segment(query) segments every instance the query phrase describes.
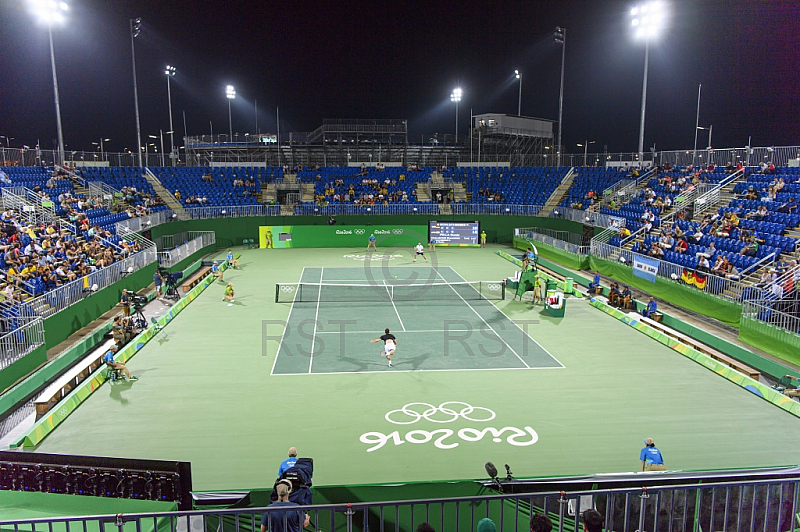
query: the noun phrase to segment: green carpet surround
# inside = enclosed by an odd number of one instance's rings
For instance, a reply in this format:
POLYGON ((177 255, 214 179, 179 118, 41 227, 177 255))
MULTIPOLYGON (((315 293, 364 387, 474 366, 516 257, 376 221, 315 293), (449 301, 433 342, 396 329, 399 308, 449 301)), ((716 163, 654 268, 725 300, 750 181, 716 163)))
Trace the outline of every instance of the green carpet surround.
MULTIPOLYGON (((546 370, 495 369, 505 362, 480 349, 493 336, 488 328, 473 329, 466 341, 474 350, 451 355, 431 349, 424 353, 413 337, 398 336, 397 364, 425 355, 425 364, 442 364, 441 371, 390 371, 366 335, 329 357, 342 371, 272 374, 281 363, 282 327, 291 322, 292 303, 275 303, 275 283, 297 283, 303 276, 361 272, 388 283, 396 268, 415 268, 420 276, 435 267, 445 280, 501 281, 519 268, 496 253, 513 251, 510 247, 490 245, 486 248, 446 248, 427 255, 431 263, 412 263, 410 249, 367 255, 361 248, 271 249, 241 251, 241 268, 224 274, 237 290, 233 304, 222 301, 224 284, 213 283, 129 362, 129 367, 141 380, 128 387, 103 386, 65 419, 35 451, 191 461, 195 491, 270 487, 289 446, 315 461, 314 485, 320 486, 484 478, 484 462, 509 463, 517 477, 550 476, 638 470, 643 438, 654 437, 670 469, 713 469, 798 464, 800 450, 784 442, 800 438, 800 419, 590 305, 588 299, 569 298, 565 318, 550 317, 527 301, 494 301, 485 320, 511 320, 564 367, 546 370), (464 371, 464 359, 479 370, 464 371)), ((374 309, 357 301, 335 307, 321 306, 322 318, 356 321, 352 330, 371 332, 395 314, 414 331, 420 321, 439 331, 442 319, 483 321, 463 302, 447 300, 446 310, 431 311, 436 301, 404 301, 396 310, 386 301, 374 309)), ((303 315, 302 331, 286 333, 295 345, 323 335, 314 335, 315 316, 303 315)), ((520 355, 530 365, 540 354, 520 355)))

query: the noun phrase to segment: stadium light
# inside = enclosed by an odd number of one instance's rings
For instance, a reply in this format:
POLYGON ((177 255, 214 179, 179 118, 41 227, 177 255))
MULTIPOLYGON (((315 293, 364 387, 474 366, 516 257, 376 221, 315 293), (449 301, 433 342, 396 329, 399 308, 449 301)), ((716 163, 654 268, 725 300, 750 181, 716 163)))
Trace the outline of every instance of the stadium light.
POLYGON ((230 133, 229 142, 231 142, 233 138, 232 127, 231 102, 231 100, 236 97, 236 93, 235 88, 231 85, 226 85, 226 96, 228 100, 229 114, 229 123, 230 133))
POLYGON ((566 34, 566 29, 561 27, 556 27, 554 34, 555 42, 561 45, 562 51, 561 74, 560 82, 559 105, 559 114, 558 125, 559 129, 558 134, 557 157, 557 166, 561 166, 562 117, 563 111, 563 99, 564 77, 565 56, 566 34))
POLYGON ((171 95, 170 78, 176 75, 176 68, 170 65, 166 65, 165 74, 167 78, 168 96, 169 119, 170 131, 170 157, 171 165, 174 165, 176 157, 175 155, 174 138, 173 116, 171 102, 171 95))
MULTIPOLYGON (((138 92, 135 57, 135 46, 134 39, 140 35, 142 22, 141 18, 138 17, 134 19, 129 19, 131 43, 132 57, 133 82, 134 86, 135 108, 137 136, 137 145, 141 146, 141 132, 139 112, 138 92)), ((142 168, 142 161, 141 150, 138 153, 138 166, 142 168)))
POLYGON ((462 100, 462 96, 463 92, 461 88, 456 88, 451 92, 450 100, 455 103, 455 144, 457 144, 458 126, 458 103, 462 100))
POLYGON ((54 91, 54 96, 57 124, 57 131, 59 146, 58 161, 60 165, 64 163, 65 146, 64 142, 60 109, 60 103, 56 70, 52 31, 53 24, 63 24, 66 19, 65 15, 69 8, 68 4, 64 2, 57 2, 53 0, 29 0, 28 3, 31 13, 42 23, 46 24, 48 28, 52 72, 54 91))
POLYGON ((519 70, 515 70, 515 76, 519 81, 519 87, 518 108, 518 116, 521 116, 521 107, 522 85, 522 78, 521 74, 519 70))
POLYGON ((708 160, 709 164, 711 161, 712 143, 712 139, 713 125, 708 126, 710 127, 696 126, 696 131, 701 130, 708 130, 708 145, 707 150, 709 154, 709 158, 708 160))
POLYGON ((640 166, 643 164, 643 153, 647 82, 649 57, 649 48, 650 40, 658 35, 663 28, 665 21, 665 9, 663 2, 656 0, 632 8, 631 13, 631 22, 636 37, 641 38, 645 40, 645 57, 641 109, 640 132, 638 149, 640 166))

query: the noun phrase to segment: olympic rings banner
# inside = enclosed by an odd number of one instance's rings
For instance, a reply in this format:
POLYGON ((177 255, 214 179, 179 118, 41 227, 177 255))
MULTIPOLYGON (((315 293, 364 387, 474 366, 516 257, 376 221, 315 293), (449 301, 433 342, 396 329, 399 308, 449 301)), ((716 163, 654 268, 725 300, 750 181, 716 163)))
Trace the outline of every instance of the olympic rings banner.
POLYGON ((264 226, 259 226, 259 247, 263 249, 284 248, 329 247, 362 247, 366 250, 370 235, 375 235, 376 247, 413 247, 419 242, 426 246, 428 241, 428 227, 424 225, 340 225, 331 225, 264 226))
POLYGON ((534 429, 528 426, 521 428, 506 426, 499 428, 485 425, 494 420, 498 415, 491 409, 458 401, 450 401, 437 405, 421 402, 410 403, 386 413, 383 419, 396 429, 388 433, 375 431, 363 433, 359 438, 360 442, 370 446, 365 452, 374 452, 388 445, 398 446, 405 443, 416 444, 431 444, 440 449, 453 449, 462 444, 478 442, 486 438, 495 443, 523 447, 535 444, 538 440, 538 434, 534 429))

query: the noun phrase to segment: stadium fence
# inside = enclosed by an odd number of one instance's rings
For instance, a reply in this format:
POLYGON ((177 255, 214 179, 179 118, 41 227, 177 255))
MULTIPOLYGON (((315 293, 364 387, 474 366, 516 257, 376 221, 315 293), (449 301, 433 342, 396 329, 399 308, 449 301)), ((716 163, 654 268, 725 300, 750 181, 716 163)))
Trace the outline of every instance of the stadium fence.
MULTIPOLYGON (((696 478, 685 484, 646 487, 601 489, 586 491, 554 491, 518 494, 503 494, 484 489, 485 494, 477 496, 302 506, 294 507, 310 516, 312 530, 389 531, 414 530, 421 522, 428 522, 437 530, 476 530, 480 519, 491 518, 500 531, 528 531, 530 517, 535 513, 545 513, 553 523, 553 530, 560 532, 582 530, 583 512, 591 508, 600 511, 605 529, 620 532, 649 531, 682 532, 702 530, 736 530, 740 532, 781 532, 794 529, 798 506, 798 480, 794 478, 701 483, 696 478)), ((65 517, 16 520, 0 520, 0 529, 19 532, 83 530, 92 532, 113 529, 120 532, 202 530, 254 531, 258 528, 262 514, 281 511, 280 508, 247 508, 65 517)))
POLYGON ((162 250, 157 253, 159 265, 165 268, 169 268, 175 266, 195 253, 216 244, 215 232, 211 231, 190 231, 172 235, 165 235, 156 239, 156 246, 162 250))

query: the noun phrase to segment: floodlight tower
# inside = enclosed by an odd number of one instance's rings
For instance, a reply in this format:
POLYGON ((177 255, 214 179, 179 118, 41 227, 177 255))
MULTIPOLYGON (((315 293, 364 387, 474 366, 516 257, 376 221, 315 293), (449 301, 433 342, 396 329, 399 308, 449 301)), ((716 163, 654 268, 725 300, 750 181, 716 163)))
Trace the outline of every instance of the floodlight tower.
POLYGON ((641 166, 643 162, 643 152, 647 85, 649 54, 649 48, 650 40, 658 35, 664 25, 665 9, 661 1, 656 0, 632 8, 631 12, 632 22, 636 37, 645 40, 645 53, 644 72, 641 105, 641 116, 638 149, 639 162, 641 166))
POLYGON ((450 98, 452 102, 455 102, 455 144, 457 144, 458 126, 458 105, 462 98, 463 93, 461 88, 455 88, 452 92, 450 98))
POLYGON ((515 78, 519 80, 519 87, 518 108, 518 116, 521 116, 521 107, 522 85, 522 79, 521 74, 519 70, 515 70, 515 78))
POLYGON ((556 27, 554 34, 555 42, 561 45, 562 53, 559 100, 558 138, 557 153, 557 166, 561 166, 561 151, 562 129, 563 96, 564 80, 565 55, 566 35, 566 29, 561 27, 556 27))
POLYGON ((55 108, 56 112, 58 141, 59 145, 57 160, 59 164, 64 164, 65 146, 63 136, 58 86, 55 61, 52 28, 53 24, 63 24, 65 21, 65 14, 69 9, 68 4, 63 1, 59 2, 52 0, 28 0, 29 8, 39 21, 47 25, 48 31, 54 92, 55 108))
POLYGON ((229 142, 232 142, 233 139, 232 128, 231 100, 235 98, 236 94, 235 88, 231 85, 227 85, 226 90, 226 96, 228 100, 229 116, 229 123, 230 133, 229 142))
POLYGON ((176 159, 175 155, 174 140, 173 118, 171 102, 171 97, 170 78, 176 75, 176 69, 174 66, 166 65, 165 74, 167 78, 168 94, 169 117, 170 133, 170 159, 171 165, 174 165, 176 159))
POLYGON ((136 72, 135 53, 135 48, 134 39, 140 34, 142 21, 138 17, 134 19, 129 19, 131 41, 133 78, 135 106, 137 137, 137 144, 140 149, 137 150, 138 160, 138 166, 142 168, 142 158, 141 149, 142 145, 141 140, 141 133, 139 111, 138 92, 136 72))

